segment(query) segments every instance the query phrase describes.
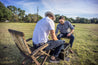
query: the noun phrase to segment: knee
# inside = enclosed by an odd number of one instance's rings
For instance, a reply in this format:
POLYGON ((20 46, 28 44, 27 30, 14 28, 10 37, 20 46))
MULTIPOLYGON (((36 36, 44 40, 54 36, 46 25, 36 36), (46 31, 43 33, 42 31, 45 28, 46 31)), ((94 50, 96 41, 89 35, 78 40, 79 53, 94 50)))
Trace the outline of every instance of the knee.
POLYGON ((59 35, 56 37, 59 38, 59 35))
POLYGON ((75 40, 74 39, 76 38, 72 35, 71 34, 71 39, 75 40))
POLYGON ((60 39, 60 35, 58 35, 57 38, 60 39))

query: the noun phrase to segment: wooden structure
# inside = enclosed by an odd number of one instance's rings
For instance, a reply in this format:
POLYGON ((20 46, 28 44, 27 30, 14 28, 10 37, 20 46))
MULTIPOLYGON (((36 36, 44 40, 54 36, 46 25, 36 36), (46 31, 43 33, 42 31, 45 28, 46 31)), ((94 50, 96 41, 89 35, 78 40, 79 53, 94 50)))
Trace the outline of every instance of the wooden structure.
POLYGON ((70 46, 70 44, 66 43, 65 42, 64 47, 61 51, 59 55, 59 58, 63 60, 65 60, 65 56, 66 58, 69 54, 70 46))
MULTIPOLYGON (((42 50, 48 46, 48 44, 44 44, 38 48, 36 49, 35 50, 32 46, 32 50, 31 52, 30 48, 27 43, 24 37, 24 33, 22 32, 10 29, 8 29, 8 30, 12 37, 16 45, 20 51, 20 52, 25 58, 22 63, 23 64, 25 64, 25 61, 28 59, 32 61, 32 63, 35 62, 36 64, 37 65, 44 65, 44 63, 49 55, 49 53, 50 51, 47 52, 42 50), (42 62, 39 62, 37 59, 42 55, 44 55, 45 56, 42 62)), ((27 41, 31 40, 32 39, 28 39, 27 41)))

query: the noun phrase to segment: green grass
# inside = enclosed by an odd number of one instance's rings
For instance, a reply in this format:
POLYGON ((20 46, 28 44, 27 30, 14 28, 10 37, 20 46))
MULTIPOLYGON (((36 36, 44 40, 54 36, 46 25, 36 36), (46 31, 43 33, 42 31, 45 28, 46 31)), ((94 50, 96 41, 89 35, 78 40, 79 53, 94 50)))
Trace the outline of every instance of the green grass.
MULTIPOLYGON (((75 30, 74 37, 75 35, 75 41, 74 41, 72 50, 74 51, 74 54, 70 54, 69 57, 71 58, 69 62, 65 61, 60 61, 60 63, 56 64, 48 63, 50 62, 45 62, 46 65, 98 65, 98 24, 73 24, 76 25, 75 30)), ((27 39, 31 37, 32 37, 33 31, 36 24, 34 23, 0 23, 0 65, 20 65, 21 61, 22 58, 23 60, 23 56, 21 56, 21 55, 10 35, 8 31, 8 29, 12 29, 24 32, 26 40, 27 39)), ((28 43, 32 45, 32 41, 31 41, 28 43)), ((66 42, 69 42, 69 40, 65 39, 66 42)))

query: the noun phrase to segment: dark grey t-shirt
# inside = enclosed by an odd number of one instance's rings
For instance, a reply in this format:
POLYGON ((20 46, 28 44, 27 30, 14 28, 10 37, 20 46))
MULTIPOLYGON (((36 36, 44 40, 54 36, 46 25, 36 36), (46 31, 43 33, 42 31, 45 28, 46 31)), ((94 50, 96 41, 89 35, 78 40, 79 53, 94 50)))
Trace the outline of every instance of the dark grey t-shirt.
POLYGON ((67 31, 69 27, 71 30, 74 29, 73 25, 70 25, 72 24, 68 21, 65 21, 63 25, 59 23, 57 26, 56 30, 56 34, 57 34, 59 29, 60 31, 60 33, 68 33, 68 31, 67 31))

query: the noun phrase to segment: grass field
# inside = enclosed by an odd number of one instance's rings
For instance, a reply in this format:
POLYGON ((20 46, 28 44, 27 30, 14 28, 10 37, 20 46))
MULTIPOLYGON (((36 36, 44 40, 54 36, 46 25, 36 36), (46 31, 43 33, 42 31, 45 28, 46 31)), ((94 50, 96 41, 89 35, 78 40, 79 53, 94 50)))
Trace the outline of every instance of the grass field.
MULTIPOLYGON (((75 41, 74 41, 72 50, 74 51, 74 54, 70 54, 69 57, 70 57, 70 61, 69 62, 65 61, 60 61, 60 63, 56 64, 48 63, 50 62, 45 62, 45 65, 98 65, 98 24, 73 24, 77 27, 75 27, 75 31, 74 35, 75 37, 75 41)), ((31 37, 32 37, 33 31, 36 24, 34 23, 0 23, 0 65, 20 65, 21 61, 22 58, 23 60, 23 56, 21 56, 21 55, 10 35, 8 31, 8 29, 12 29, 24 32, 26 40, 27 39, 31 37)), ((28 43, 32 45, 32 41, 31 41, 28 43)), ((66 43, 67 42, 70 41, 65 39, 66 43)))

